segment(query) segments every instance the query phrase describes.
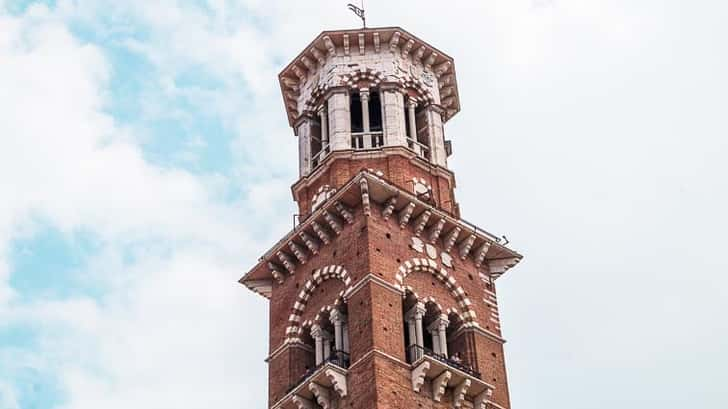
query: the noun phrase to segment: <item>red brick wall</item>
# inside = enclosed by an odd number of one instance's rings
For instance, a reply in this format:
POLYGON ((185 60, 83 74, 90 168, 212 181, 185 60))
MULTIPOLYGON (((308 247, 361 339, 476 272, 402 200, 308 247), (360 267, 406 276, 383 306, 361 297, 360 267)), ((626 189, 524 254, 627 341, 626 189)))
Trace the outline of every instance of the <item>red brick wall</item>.
MULTIPOLYGON (((401 230, 394 215, 388 222, 381 219, 381 207, 372 203, 372 216, 364 218, 360 208, 355 209, 355 223, 345 226, 343 232, 331 244, 322 247, 319 255, 313 257, 292 276, 288 276, 282 285, 274 285, 271 302, 271 350, 278 348, 284 340, 284 333, 296 296, 314 270, 329 265, 342 265, 350 274, 354 287, 369 273, 386 283, 382 285, 372 280, 360 286, 348 301, 348 309, 352 367, 348 376, 349 396, 339 401, 339 406, 353 409, 376 408, 429 408, 438 409, 451 407, 451 391, 447 392, 441 403, 433 402, 428 382, 418 394, 412 390, 409 366, 405 362, 404 327, 402 313, 402 296, 393 289, 398 268, 407 259, 428 257, 411 249, 412 225, 401 230), (372 353, 374 349, 388 356, 372 353)), ((505 408, 510 408, 502 343, 472 329, 465 331, 452 340, 453 348, 465 351, 464 360, 475 364, 475 369, 481 371, 483 380, 496 386, 494 401, 505 408)), ((460 260, 453 249, 454 268, 447 268, 473 303, 471 307, 476 313, 481 327, 497 334, 494 323, 490 321, 490 308, 484 302, 486 283, 482 281, 471 259, 460 260)), ((311 357, 302 353, 300 349, 289 347, 270 361, 270 396, 272 402, 284 396, 287 389, 299 379, 311 357)), ((430 273, 413 271, 404 281, 405 286, 411 286, 420 297, 433 297, 444 309, 451 308, 461 309, 446 287, 430 273)), ((322 283, 310 299, 302 316, 302 321, 313 319, 322 307, 332 305, 344 287, 340 280, 332 279, 322 283)), ((439 256, 436 261, 441 266, 439 256)))
POLYGON ((360 158, 353 160, 348 157, 339 157, 331 159, 322 166, 329 167, 320 173, 314 173, 309 180, 302 183, 298 183, 293 187, 294 199, 297 198, 300 214, 305 215, 310 214, 313 197, 321 186, 328 185, 337 189, 342 186, 363 169, 370 169, 382 171, 385 179, 402 189, 411 193, 413 192, 413 186, 412 179, 415 177, 423 179, 432 186, 434 197, 434 203, 440 208, 458 217, 454 195, 454 178, 439 176, 435 170, 428 171, 413 163, 425 163, 418 159, 412 159, 402 155, 393 154, 387 156, 372 158, 360 158))

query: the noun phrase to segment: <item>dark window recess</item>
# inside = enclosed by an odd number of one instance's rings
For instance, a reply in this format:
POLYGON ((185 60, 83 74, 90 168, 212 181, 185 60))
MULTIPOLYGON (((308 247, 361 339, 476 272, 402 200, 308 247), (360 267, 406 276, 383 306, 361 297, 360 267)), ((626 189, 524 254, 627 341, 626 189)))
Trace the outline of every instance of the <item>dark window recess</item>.
POLYGON ((379 92, 371 92, 369 102, 368 101, 369 106, 370 128, 372 132, 382 132, 382 111, 379 92))
POLYGON ((320 152, 322 148, 321 131, 321 125, 319 120, 311 120, 311 131, 310 150, 312 158, 320 152))
POLYGON ((415 111, 415 119, 417 131, 417 141, 425 146, 429 146, 429 137, 427 127, 427 118, 425 110, 422 107, 418 106, 415 111))
POLYGON ((356 133, 363 132, 363 128, 362 111, 361 102, 359 94, 352 94, 350 97, 350 114, 351 132, 356 133))

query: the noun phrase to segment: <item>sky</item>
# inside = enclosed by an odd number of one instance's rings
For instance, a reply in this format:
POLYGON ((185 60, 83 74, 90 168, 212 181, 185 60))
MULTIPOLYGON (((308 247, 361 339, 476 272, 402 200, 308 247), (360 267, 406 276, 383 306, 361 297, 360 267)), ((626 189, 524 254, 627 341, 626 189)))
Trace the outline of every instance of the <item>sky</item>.
MULTIPOLYGON (((286 118, 276 77, 281 68, 323 29, 355 28, 358 23, 343 1, 212 0, 38 1, 0 0, 0 409, 261 408, 266 406, 267 302, 235 282, 290 227, 294 206, 289 187, 297 178, 297 144, 286 118)), ((456 194, 465 219, 507 238, 526 258, 499 281, 499 300, 513 408, 728 408, 725 374, 728 360, 728 260, 724 249, 728 227, 728 46, 728 4, 715 0, 571 0, 397 1, 367 0, 369 26, 400 26, 455 57, 462 111, 445 126, 455 154, 448 161, 458 180, 456 194)))

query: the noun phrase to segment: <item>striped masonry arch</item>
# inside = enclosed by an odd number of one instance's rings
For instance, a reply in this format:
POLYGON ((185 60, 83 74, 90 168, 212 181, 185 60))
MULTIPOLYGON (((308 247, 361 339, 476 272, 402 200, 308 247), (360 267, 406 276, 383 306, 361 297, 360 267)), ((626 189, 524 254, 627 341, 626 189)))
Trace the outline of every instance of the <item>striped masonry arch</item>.
POLYGON ((401 264, 395 276, 396 281, 395 286, 400 290, 404 292, 405 288, 404 283, 405 278, 412 272, 429 272, 445 285, 450 293, 457 302, 463 312, 462 317, 464 325, 469 327, 478 326, 476 313, 471 308, 472 303, 470 299, 465 296, 465 291, 457 283, 456 279, 445 268, 439 268, 437 264, 434 260, 423 258, 413 258, 401 264))
POLYGON ((343 298, 351 283, 351 278, 346 270, 342 266, 336 265, 330 265, 315 270, 312 276, 304 285, 298 295, 291 312, 286 330, 286 343, 296 342, 300 341, 302 330, 301 322, 302 316, 307 304, 315 289, 323 282, 330 279, 337 279, 343 282, 347 290, 342 291, 338 296, 343 298))

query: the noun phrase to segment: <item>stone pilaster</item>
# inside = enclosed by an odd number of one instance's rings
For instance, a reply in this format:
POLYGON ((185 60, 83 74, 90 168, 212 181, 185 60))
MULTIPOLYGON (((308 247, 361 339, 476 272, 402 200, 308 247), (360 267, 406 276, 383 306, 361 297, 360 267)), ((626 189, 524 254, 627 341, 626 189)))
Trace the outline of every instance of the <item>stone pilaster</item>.
POLYGON ((347 91, 342 89, 332 93, 328 100, 329 132, 329 139, 332 150, 346 150, 351 148, 351 132, 350 115, 349 96, 347 91))
POLYGON ((405 108, 404 103, 404 97, 401 92, 395 89, 384 89, 381 94, 384 113, 383 119, 384 123, 384 127, 385 139, 387 146, 406 146, 405 118, 404 113, 405 108))

